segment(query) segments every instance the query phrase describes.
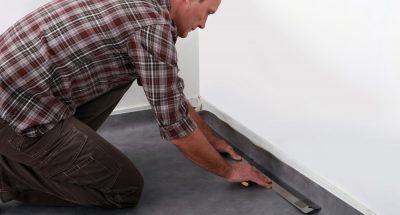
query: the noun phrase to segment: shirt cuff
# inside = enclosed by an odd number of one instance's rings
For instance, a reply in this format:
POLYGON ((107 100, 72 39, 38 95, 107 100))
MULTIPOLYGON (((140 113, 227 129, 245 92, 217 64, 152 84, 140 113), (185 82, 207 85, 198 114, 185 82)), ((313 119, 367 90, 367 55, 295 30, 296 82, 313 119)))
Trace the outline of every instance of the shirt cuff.
POLYGON ((166 140, 171 140, 179 138, 186 136, 190 134, 197 128, 197 124, 194 121, 190 116, 188 113, 186 117, 175 123, 167 126, 161 127, 160 128, 160 133, 162 138, 166 140))

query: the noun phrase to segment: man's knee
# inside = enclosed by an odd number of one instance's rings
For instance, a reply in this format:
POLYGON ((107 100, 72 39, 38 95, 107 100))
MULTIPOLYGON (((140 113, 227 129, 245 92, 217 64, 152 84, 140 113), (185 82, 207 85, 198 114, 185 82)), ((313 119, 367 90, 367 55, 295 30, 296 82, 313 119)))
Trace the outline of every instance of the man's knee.
POLYGON ((144 181, 143 177, 138 170, 134 167, 135 168, 123 168, 118 177, 111 191, 111 197, 109 199, 113 207, 119 208, 130 207, 136 206, 139 202, 144 186, 144 181))

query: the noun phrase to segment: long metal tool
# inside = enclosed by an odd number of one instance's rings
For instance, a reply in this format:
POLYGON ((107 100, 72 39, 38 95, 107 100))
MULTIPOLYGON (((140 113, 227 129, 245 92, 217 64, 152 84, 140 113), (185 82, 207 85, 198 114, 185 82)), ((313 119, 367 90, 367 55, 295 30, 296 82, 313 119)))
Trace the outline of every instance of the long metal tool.
MULTIPOLYGON (((301 198, 290 192, 286 189, 281 186, 269 177, 271 179, 272 183, 272 190, 279 194, 280 196, 290 203, 295 207, 305 214, 308 214, 316 211, 320 209, 320 207, 319 207, 313 203, 303 198, 301 198)), ((247 182, 242 182, 242 185, 246 187, 250 185, 253 182, 249 182, 245 181, 247 182)), ((242 162, 250 163, 245 159, 243 158, 244 157, 242 155, 242 162)))

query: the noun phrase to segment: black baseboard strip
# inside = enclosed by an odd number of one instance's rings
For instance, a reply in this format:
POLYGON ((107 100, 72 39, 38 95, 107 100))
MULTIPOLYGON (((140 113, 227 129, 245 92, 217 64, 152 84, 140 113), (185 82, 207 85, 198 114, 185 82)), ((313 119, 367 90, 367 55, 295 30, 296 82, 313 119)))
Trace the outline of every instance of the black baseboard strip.
POLYGON ((213 129, 216 134, 227 141, 250 163, 262 171, 273 180, 286 189, 297 196, 302 198, 311 200, 314 204, 318 205, 321 209, 312 214, 335 215, 361 215, 363 214, 328 191, 312 181, 291 167, 281 161, 270 153, 252 143, 248 138, 236 131, 226 123, 210 112, 206 111, 200 111, 199 113, 208 125, 213 129))

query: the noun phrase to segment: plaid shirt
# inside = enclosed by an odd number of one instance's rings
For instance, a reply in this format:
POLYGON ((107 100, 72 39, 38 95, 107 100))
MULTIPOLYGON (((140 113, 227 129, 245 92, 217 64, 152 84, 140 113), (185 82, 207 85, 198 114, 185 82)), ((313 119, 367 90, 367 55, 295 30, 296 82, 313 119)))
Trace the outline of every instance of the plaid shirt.
POLYGON ((170 6, 168 0, 161 2, 154 0, 55 0, 32 12, 16 23, 0 36, 0 117, 10 125, 18 135, 29 137, 37 137, 52 129, 59 121, 73 116, 77 107, 119 86, 138 80, 138 84, 142 87, 155 114, 162 138, 169 140, 185 136, 193 131, 197 126, 189 115, 185 95, 183 94, 184 82, 178 75, 177 56, 175 46, 177 31, 168 11, 170 6))

